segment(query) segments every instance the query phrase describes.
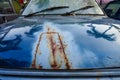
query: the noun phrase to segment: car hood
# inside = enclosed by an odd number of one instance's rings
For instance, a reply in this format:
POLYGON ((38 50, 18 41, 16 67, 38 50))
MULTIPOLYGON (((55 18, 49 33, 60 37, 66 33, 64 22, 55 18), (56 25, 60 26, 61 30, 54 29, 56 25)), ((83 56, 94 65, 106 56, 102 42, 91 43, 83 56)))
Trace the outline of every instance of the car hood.
POLYGON ((57 17, 44 16, 40 17, 35 17, 25 18, 21 17, 14 21, 1 25, 0 34, 0 67, 4 67, 23 68, 44 69, 76 69, 91 68, 95 68, 116 67, 120 67, 120 59, 119 61, 120 55, 120 28, 119 21, 117 21, 103 17, 57 17))

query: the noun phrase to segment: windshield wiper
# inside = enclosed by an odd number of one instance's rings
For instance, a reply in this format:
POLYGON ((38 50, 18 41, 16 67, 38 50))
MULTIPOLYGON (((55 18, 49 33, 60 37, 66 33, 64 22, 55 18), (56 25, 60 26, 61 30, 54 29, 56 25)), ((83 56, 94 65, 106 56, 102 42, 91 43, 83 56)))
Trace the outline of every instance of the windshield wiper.
POLYGON ((66 13, 62 14, 64 16, 69 15, 73 13, 78 11, 83 10, 89 9, 95 7, 93 6, 87 6, 80 8, 66 13))
POLYGON ((69 6, 56 6, 58 7, 53 7, 47 8, 37 12, 35 12, 31 14, 26 15, 25 17, 29 17, 38 13, 43 12, 56 10, 67 8, 69 8, 69 6))

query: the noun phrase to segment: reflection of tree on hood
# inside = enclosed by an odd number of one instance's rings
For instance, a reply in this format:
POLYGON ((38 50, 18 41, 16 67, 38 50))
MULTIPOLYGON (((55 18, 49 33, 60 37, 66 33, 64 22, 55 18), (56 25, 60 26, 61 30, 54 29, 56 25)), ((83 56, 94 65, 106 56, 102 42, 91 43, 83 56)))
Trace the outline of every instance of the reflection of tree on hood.
POLYGON ((91 32, 90 30, 87 30, 87 32, 90 36, 94 36, 96 38, 103 38, 110 41, 115 41, 115 34, 106 34, 107 30, 108 32, 112 27, 113 26, 110 27, 102 33, 96 30, 94 26, 92 26, 91 28, 91 32))
POLYGON ((36 26, 36 25, 32 27, 29 31, 30 32, 25 32, 25 34, 29 37, 34 37, 34 33, 40 31, 42 28, 42 26, 36 26))
POLYGON ((5 51, 17 49, 19 48, 18 45, 22 40, 21 36, 22 37, 21 35, 16 35, 16 38, 11 40, 5 40, 0 42, 0 52, 5 51))

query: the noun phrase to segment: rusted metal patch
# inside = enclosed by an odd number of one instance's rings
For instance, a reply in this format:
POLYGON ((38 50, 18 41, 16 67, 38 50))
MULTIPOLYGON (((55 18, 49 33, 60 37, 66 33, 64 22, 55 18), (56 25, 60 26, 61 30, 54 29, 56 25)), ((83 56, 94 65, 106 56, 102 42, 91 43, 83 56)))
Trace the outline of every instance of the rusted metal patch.
POLYGON ((67 55, 66 53, 66 49, 67 45, 66 47, 65 43, 63 43, 63 38, 58 31, 54 31, 56 30, 51 28, 52 27, 47 27, 47 31, 40 34, 39 39, 37 43, 35 51, 34 56, 31 67, 33 68, 42 69, 45 67, 41 64, 40 63, 40 62, 43 63, 44 61, 45 60, 47 60, 45 64, 46 64, 48 65, 44 65, 47 66, 52 69, 64 69, 62 68, 66 69, 70 69, 72 68, 67 55), (47 51, 46 52, 42 50, 39 49, 44 46, 45 46, 45 48, 43 48, 47 51), (44 60, 42 61, 39 61, 43 59, 41 59, 39 58, 43 58, 44 60), (47 54, 48 56, 48 57, 46 56, 47 54), (39 59, 37 59, 38 57, 39 59), (45 56, 42 56, 43 55, 45 56), (50 63, 47 63, 48 62, 50 63))

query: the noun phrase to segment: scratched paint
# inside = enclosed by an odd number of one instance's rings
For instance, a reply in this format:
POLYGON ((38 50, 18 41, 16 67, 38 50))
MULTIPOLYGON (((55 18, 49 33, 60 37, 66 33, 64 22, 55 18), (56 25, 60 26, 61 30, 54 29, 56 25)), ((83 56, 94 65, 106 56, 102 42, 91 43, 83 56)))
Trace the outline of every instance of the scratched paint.
MULTIPOLYGON (((42 69, 75 69, 82 68, 86 66, 90 67, 95 66, 95 67, 99 66, 103 66, 102 65, 97 57, 98 56, 89 50, 81 49, 80 50, 80 46, 82 49, 82 45, 78 45, 76 42, 76 41, 71 33, 72 32, 64 31, 57 27, 60 27, 60 25, 56 25, 52 23, 45 23, 43 27, 43 30, 37 33, 38 35, 37 40, 33 47, 34 47, 33 52, 33 57, 32 61, 31 68, 42 69), (83 53, 84 50, 84 55, 83 53)), ((80 26, 76 24, 75 26, 80 26)), ((71 30, 73 30, 72 28, 71 30)))
MULTIPOLYGON (((104 63, 100 61, 97 54, 92 51, 88 49, 84 49, 80 42, 85 40, 83 39, 85 38, 78 36, 77 35, 72 33, 79 33, 81 30, 81 34, 85 34, 87 35, 86 31, 84 31, 85 28, 88 29, 88 25, 90 26, 89 24, 83 25, 76 24, 74 25, 60 25, 52 23, 46 22, 43 26, 43 30, 40 31, 36 33, 37 35, 35 43, 33 47, 32 55, 33 55, 32 61, 31 68, 44 69, 78 69, 83 68, 87 66, 88 67, 100 67, 104 66, 104 63), (73 26, 76 26, 78 29, 73 30, 75 29, 74 28, 73 26), (64 30, 61 29, 64 27, 64 30), (69 26, 69 28, 67 27, 65 26, 69 26), (77 36, 75 37, 74 35, 75 35, 77 36), (80 30, 79 28, 81 28, 80 30), (76 31, 74 32, 72 31, 76 31), (85 27, 82 27, 83 26, 85 27), (77 38, 79 39, 76 39, 77 38)), ((91 40, 96 39, 91 36, 88 36, 89 40, 92 38, 93 39, 91 40)), ((90 43, 89 42, 85 42, 86 45, 90 43)), ((104 30, 100 31, 102 32, 106 31, 104 30)), ((87 38, 86 36, 85 41, 87 38)), ((110 27, 106 28, 107 29, 110 27)), ((101 28, 100 26, 99 28, 101 28)), ((97 29, 96 27, 95 29, 97 29)), ((91 30, 91 27, 90 28, 91 30)), ((93 43, 92 44, 93 46, 93 43)))
POLYGON ((34 44, 34 48, 32 53, 33 57, 32 61, 31 68, 44 69, 71 69, 75 68, 80 67, 80 64, 82 68, 83 67, 82 64, 82 57, 81 59, 82 55, 78 52, 80 52, 78 47, 76 43, 74 41, 73 35, 70 33, 66 31, 63 31, 56 27, 57 25, 50 23, 45 23, 43 27, 44 27, 44 30, 40 32, 37 33, 38 35, 36 43, 34 44))
POLYGON ((50 62, 51 66, 53 69, 57 69, 61 67, 63 62, 64 64, 65 67, 66 65, 66 69, 70 69, 70 64, 66 55, 65 50, 65 46, 63 42, 59 33, 57 32, 50 32, 48 28, 47 36, 48 40, 48 45, 50 49, 50 62), (56 39, 54 39, 55 36, 56 39))
POLYGON ((42 41, 47 40, 43 43, 47 43, 45 44, 44 44, 46 48, 45 47, 46 51, 48 48, 48 53, 46 53, 50 56, 46 57, 45 56, 43 57, 48 59, 47 60, 49 63, 49 67, 53 69, 61 69, 63 67, 67 69, 71 69, 71 65, 69 61, 68 57, 66 53, 67 51, 66 52, 66 47, 67 47, 63 40, 63 38, 60 34, 59 32, 54 29, 53 30, 50 26, 46 26, 47 31, 42 33, 39 35, 39 39, 37 43, 34 55, 34 59, 33 59, 31 67, 34 68, 41 69, 43 68, 42 64, 38 64, 37 62, 37 60, 38 62, 37 57, 40 59, 41 58, 37 56, 39 55, 40 57, 43 53, 44 56, 45 53, 40 51, 43 51, 39 49, 41 48, 39 47, 43 47, 42 43, 41 45, 42 41))

